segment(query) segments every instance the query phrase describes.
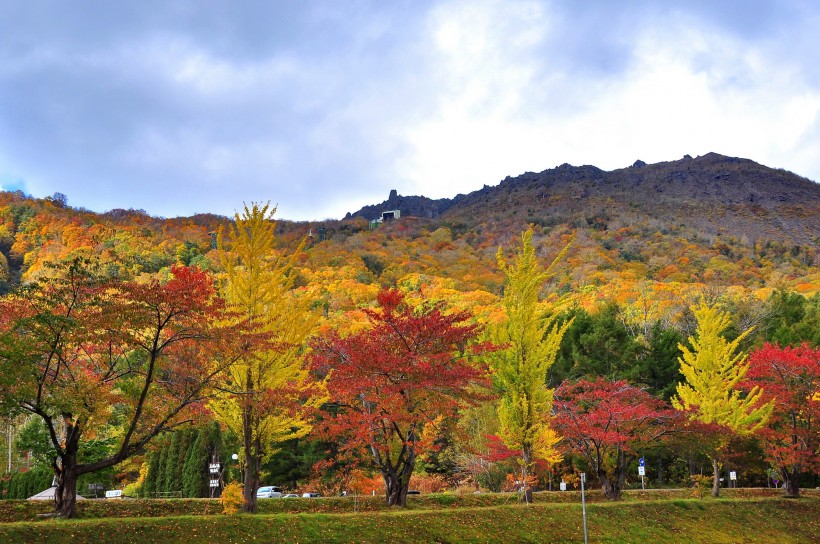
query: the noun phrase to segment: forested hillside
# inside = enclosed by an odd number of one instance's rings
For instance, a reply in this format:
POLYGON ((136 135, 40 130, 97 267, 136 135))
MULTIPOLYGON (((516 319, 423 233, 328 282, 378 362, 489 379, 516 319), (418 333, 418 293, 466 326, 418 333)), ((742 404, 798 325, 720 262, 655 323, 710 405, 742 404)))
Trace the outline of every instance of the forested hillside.
MULTIPOLYGON (((538 226, 539 251, 545 256, 573 237, 573 252, 557 282, 561 290, 579 292, 602 291, 607 298, 615 283, 657 282, 683 289, 686 285, 736 286, 751 291, 781 287, 810 294, 818 289, 817 267, 820 262, 820 185, 790 173, 767 168, 751 161, 712 154, 649 166, 639 161, 630 168, 608 172, 590 166, 576 167, 565 165, 536 174, 529 173, 448 201, 399 196, 395 191, 384 203, 367 207, 346 220, 305 223, 279 222, 279 245, 294 247, 303 236, 312 241, 301 260, 308 276, 332 269, 334 279, 352 279, 361 285, 394 285, 409 273, 449 279, 459 291, 482 289, 498 295, 500 277, 494 264, 495 252, 500 245, 508 246, 529 223, 538 226), (369 231, 368 221, 393 208, 403 211, 400 220, 369 231)), ((214 271, 212 235, 229 222, 227 218, 209 215, 170 219, 154 218, 138 210, 113 210, 102 215, 67 206, 65 197, 33 199, 19 193, 0 193, 0 273, 6 283, 35 278, 45 264, 90 249, 110 264, 110 274, 125 277, 157 272, 173 263, 206 265, 214 271)))
MULTIPOLYGON (((546 354, 534 387, 550 391, 539 409, 551 406, 553 390, 567 418, 581 410, 570 398, 607 393, 612 383, 635 388, 622 401, 653 408, 656 422, 674 419, 667 403, 679 389, 682 349, 703 333, 704 319, 694 310, 699 302, 718 308, 731 318, 719 334, 746 355, 806 344, 810 372, 817 373, 820 332, 820 184, 748 160, 711 155, 606 172, 592 166, 565 166, 503 180, 499 185, 441 201, 397 194, 337 221, 253 223, 236 230, 233 218, 205 214, 187 218, 154 218, 139 210, 114 210, 101 214, 70 206, 64 194, 38 200, 18 192, 0 192, 0 293, 8 310, 0 358, 13 370, 12 361, 30 361, 14 345, 32 339, 30 316, 21 304, 39 289, 59 289, 67 262, 93 263, 94 276, 86 304, 95 309, 101 292, 128 319, 135 304, 152 304, 140 285, 167 286, 169 299, 186 301, 186 267, 200 269, 214 282, 213 292, 197 287, 203 306, 196 320, 208 314, 222 324, 242 315, 253 316, 220 342, 225 365, 252 364, 247 351, 269 354, 276 370, 263 379, 271 394, 255 401, 267 409, 286 397, 292 404, 274 418, 281 427, 241 457, 261 463, 262 479, 295 489, 318 488, 336 492, 383 471, 355 447, 363 435, 350 424, 341 436, 330 425, 305 423, 339 407, 320 407, 324 393, 355 399, 367 394, 333 382, 355 349, 365 354, 384 348, 380 361, 393 361, 392 331, 436 326, 440 337, 455 337, 462 374, 489 392, 478 395, 438 381, 443 373, 419 374, 427 390, 446 390, 464 404, 431 402, 429 408, 441 411, 430 427, 418 413, 394 423, 412 427, 398 442, 420 444, 414 478, 431 488, 464 485, 495 489, 513 485, 517 454, 524 450, 524 480, 543 489, 595 465, 570 446, 585 439, 542 422, 510 430, 510 414, 496 405, 518 378, 501 376, 500 364, 510 346, 518 341, 536 343, 559 330, 546 354), (280 333, 295 320, 311 328, 307 341, 286 340, 280 333), (527 284, 519 275, 530 277, 529 306, 510 298, 527 284), (244 274, 270 266, 275 272, 264 281, 244 274), (530 272, 515 272, 529 250, 533 253, 530 272), (376 222, 382 211, 399 209, 401 218, 376 222), (362 472, 347 472, 344 455, 350 455, 362 472), (475 372, 479 360, 487 367, 486 383, 475 372), (308 385, 308 375, 328 391, 322 393, 308 385), (254 246, 254 235, 267 241, 254 246)), ((751 437, 752 425, 706 452, 690 441, 662 445, 647 436, 630 436, 627 455, 600 482, 609 481, 645 451, 654 455, 656 483, 688 484, 692 471, 710 471, 717 452, 756 485, 767 485, 777 462, 751 437)), ((108 474, 110 485, 129 485, 143 494, 175 492, 189 453, 164 435, 130 452, 115 473, 108 474), (176 465, 161 456, 169 453, 155 444, 175 444, 176 465)), ((204 455, 221 456, 240 450, 242 431, 232 427, 245 399, 225 413, 204 394, 189 401, 202 437, 215 419, 226 435, 204 455)), ((6 435, 29 437, 15 446, 13 469, 48 466, 27 453, 47 436, 19 414, 8 396, 6 435)), ((448 357, 452 347, 429 340, 439 351, 414 351, 412 357, 431 365, 448 357)), ((121 436, 122 421, 112 417, 93 433, 95 441, 121 436)), ((211 377, 223 400, 243 379, 211 377)), ((791 477, 817 481, 815 460, 803 462, 791 477)), ((117 347, 127 359, 137 343, 124 336, 117 347)), ((205 493, 194 468, 184 487, 205 493)), ((95 321, 81 330, 112 329, 111 321, 95 321)), ((248 393, 254 393, 252 372, 246 371, 248 393)), ((399 496, 408 483, 395 475, 399 496)), ((405 387, 389 402, 401 405, 405 387)), ((208 359, 191 351, 188 360, 208 359)), ((91 309, 87 319, 103 319, 91 309)), ((110 354, 115 339, 105 337, 110 354)), ((196 432, 184 436, 193 445, 196 432)))

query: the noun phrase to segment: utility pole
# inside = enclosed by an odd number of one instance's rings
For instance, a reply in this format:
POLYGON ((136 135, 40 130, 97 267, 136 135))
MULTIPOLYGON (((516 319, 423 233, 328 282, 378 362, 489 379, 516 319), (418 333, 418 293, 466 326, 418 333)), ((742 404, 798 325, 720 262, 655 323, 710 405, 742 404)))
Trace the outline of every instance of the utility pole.
POLYGON ((584 540, 585 544, 588 544, 587 519, 586 517, 585 500, 585 489, 586 473, 580 473, 581 492, 582 500, 583 525, 584 533, 584 540))
POLYGON ((10 416, 7 420, 7 425, 8 425, 7 429, 8 449, 8 461, 7 472, 10 473, 12 472, 12 448, 13 444, 12 435, 13 435, 12 430, 12 419, 10 416))

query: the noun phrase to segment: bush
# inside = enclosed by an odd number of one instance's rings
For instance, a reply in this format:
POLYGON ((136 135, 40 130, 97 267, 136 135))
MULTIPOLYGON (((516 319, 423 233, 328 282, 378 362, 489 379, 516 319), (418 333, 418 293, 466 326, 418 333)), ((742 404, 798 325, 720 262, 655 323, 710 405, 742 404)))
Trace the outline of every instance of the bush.
POLYGON ((142 484, 138 482, 133 482, 126 485, 123 489, 123 494, 127 497, 141 497, 141 492, 142 484))
POLYGON ((223 509, 223 513, 230 515, 237 513, 244 502, 243 493, 243 486, 236 482, 231 482, 224 487, 221 497, 221 502, 223 509))
POLYGON ((711 476, 700 474, 690 476, 693 482, 692 498, 703 498, 706 494, 711 492, 713 481, 713 477, 711 476))

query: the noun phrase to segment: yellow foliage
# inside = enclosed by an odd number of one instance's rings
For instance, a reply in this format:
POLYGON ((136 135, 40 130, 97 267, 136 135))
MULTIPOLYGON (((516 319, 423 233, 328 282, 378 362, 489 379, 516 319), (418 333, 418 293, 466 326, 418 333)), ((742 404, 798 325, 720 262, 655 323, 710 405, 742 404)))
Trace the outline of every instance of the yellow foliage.
POLYGON ((506 348, 494 353, 492 364, 495 384, 501 391, 498 413, 501 428, 500 437, 509 448, 522 451, 525 465, 539 458, 553 462, 561 458, 555 447, 559 439, 549 425, 554 392, 546 386, 546 373, 555 360, 562 338, 572 321, 559 327, 554 321, 555 311, 553 305, 539 302, 540 291, 545 282, 554 272, 555 265, 568 251, 567 245, 547 269, 543 270, 538 262, 532 242, 533 231, 529 229, 522 236, 522 245, 512 264, 506 264, 500 248, 498 254, 499 265, 506 274, 507 280, 502 303, 506 313, 506 319, 491 330, 492 341, 506 348))
POLYGON ((243 493, 243 485, 237 482, 231 482, 226 485, 223 490, 221 496, 220 501, 223 508, 223 514, 232 515, 237 513, 244 502, 243 493))
POLYGON ((692 348, 679 344, 682 354, 680 360, 680 371, 686 380, 677 386, 677 394, 672 400, 673 407, 680 410, 693 410, 693 417, 702 422, 724 425, 742 434, 748 434, 765 424, 773 408, 771 403, 756 408, 763 390, 754 387, 746 396, 734 387, 744 378, 749 366, 746 362, 746 354, 737 352, 740 343, 752 330, 747 330, 731 342, 721 336, 731 323, 729 314, 703 302, 692 308, 698 323, 696 336, 689 338, 692 348))
POLYGON ((209 406, 240 438, 244 444, 253 444, 253 451, 245 451, 246 457, 255 464, 269 456, 274 444, 306 435, 310 429, 309 423, 291 409, 297 394, 310 386, 308 373, 304 366, 305 344, 317 321, 317 315, 310 310, 310 300, 302 292, 292 289, 294 280, 293 270, 296 257, 301 253, 302 245, 290 256, 282 255, 275 247, 275 223, 271 220, 276 208, 254 204, 245 207, 243 216, 237 214, 226 245, 221 232, 218 239, 225 275, 222 292, 230 308, 260 332, 270 336, 275 347, 251 347, 229 370, 225 386, 209 406), (274 404, 270 397, 283 401, 274 404))

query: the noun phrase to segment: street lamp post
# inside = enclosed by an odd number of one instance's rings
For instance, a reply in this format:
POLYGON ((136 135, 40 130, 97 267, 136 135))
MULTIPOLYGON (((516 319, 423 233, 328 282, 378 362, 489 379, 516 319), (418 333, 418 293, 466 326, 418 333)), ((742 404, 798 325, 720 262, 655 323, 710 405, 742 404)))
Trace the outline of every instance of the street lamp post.
POLYGON ((583 525, 584 533, 584 540, 585 544, 588 544, 587 521, 586 517, 585 500, 585 489, 586 473, 580 473, 581 492, 582 500, 583 525))

